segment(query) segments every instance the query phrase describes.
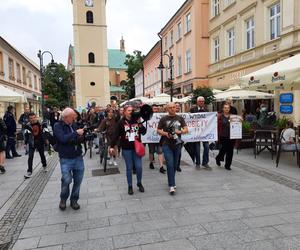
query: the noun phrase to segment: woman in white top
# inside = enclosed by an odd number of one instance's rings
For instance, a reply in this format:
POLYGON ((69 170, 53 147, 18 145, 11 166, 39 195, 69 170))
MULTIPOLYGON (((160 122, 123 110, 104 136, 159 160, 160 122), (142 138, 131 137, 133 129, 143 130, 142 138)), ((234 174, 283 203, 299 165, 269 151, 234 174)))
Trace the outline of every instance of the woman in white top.
POLYGON ((290 121, 288 121, 285 129, 282 131, 281 136, 282 149, 285 151, 291 151, 300 150, 300 144, 298 143, 296 143, 296 136, 295 131, 293 128, 293 123, 290 121))

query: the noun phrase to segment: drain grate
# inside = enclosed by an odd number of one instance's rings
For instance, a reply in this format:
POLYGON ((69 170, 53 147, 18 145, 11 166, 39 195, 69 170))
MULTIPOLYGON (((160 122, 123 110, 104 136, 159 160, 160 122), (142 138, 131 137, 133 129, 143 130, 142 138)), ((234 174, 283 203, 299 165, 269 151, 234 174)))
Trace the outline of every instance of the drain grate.
POLYGON ((104 176, 109 175, 120 174, 120 172, 118 168, 110 168, 106 170, 106 171, 105 173, 103 169, 96 169, 92 170, 92 175, 93 177, 98 176, 104 176))

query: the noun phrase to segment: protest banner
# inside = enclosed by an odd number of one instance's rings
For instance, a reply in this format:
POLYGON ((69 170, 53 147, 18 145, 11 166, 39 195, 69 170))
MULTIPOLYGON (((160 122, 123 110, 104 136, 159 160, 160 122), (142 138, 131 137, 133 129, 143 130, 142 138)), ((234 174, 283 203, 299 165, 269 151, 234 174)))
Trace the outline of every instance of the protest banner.
MULTIPOLYGON (((184 142, 210 141, 218 141, 217 128, 217 112, 206 112, 204 113, 181 113, 177 114, 184 118, 186 123, 188 127, 189 133, 181 137, 184 142)), ((161 117, 166 116, 166 113, 154 113, 152 119, 148 121, 147 126, 147 132, 142 138, 142 143, 159 143, 160 137, 157 133, 157 128, 159 121, 161 117)))
POLYGON ((242 139, 242 118, 239 116, 235 115, 231 115, 230 118, 230 139, 242 139))

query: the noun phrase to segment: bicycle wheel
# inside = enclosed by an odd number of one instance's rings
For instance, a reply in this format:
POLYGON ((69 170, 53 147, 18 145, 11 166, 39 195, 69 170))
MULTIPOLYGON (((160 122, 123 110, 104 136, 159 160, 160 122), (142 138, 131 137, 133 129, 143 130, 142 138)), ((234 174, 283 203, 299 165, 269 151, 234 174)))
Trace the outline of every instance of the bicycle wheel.
POLYGON ((104 167, 104 172, 106 172, 107 168, 108 153, 108 147, 106 144, 103 149, 103 155, 104 165, 103 163, 104 167))

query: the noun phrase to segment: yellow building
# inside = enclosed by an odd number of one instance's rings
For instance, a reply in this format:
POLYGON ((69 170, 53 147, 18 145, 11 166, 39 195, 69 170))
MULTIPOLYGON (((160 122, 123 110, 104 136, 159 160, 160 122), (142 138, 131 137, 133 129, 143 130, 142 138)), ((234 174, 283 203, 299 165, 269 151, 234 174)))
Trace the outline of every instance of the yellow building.
POLYGON ((27 98, 27 103, 13 103, 5 102, 1 101, 1 92, 0 95, 0 116, 3 116, 8 106, 11 105, 15 106, 17 119, 23 111, 25 106, 30 106, 31 110, 37 114, 41 111, 41 107, 40 103, 41 97, 41 88, 39 67, 33 62, 10 44, 4 39, 0 35, 0 85, 5 87, 22 95, 27 98))
MULTIPOLYGON (((296 0, 224 0, 210 0, 210 15, 209 24, 210 48, 209 84, 211 88, 226 89, 232 85, 240 84, 240 77, 246 75, 264 67, 296 54, 300 53, 300 18, 299 14, 300 10, 300 1, 296 0)), ((276 97, 274 107, 275 111, 279 113, 278 97, 276 97)), ((294 95, 300 95, 295 92, 294 95)))
POLYGON ((75 59, 75 74, 76 96, 76 106, 86 107, 88 103, 95 102, 99 105, 105 105, 110 102, 109 77, 107 43, 106 9, 106 0, 72 0, 73 6, 73 17, 74 21, 73 25, 74 35, 75 59))

